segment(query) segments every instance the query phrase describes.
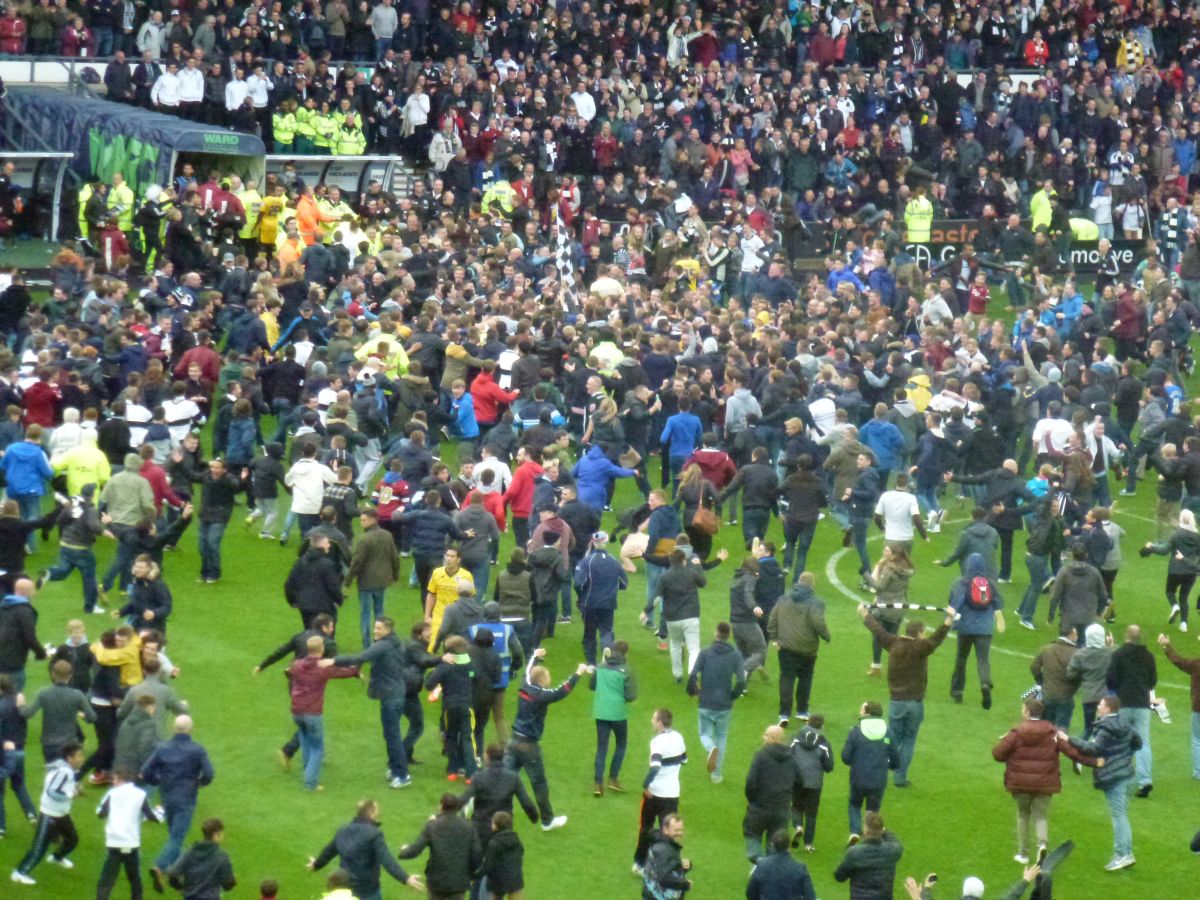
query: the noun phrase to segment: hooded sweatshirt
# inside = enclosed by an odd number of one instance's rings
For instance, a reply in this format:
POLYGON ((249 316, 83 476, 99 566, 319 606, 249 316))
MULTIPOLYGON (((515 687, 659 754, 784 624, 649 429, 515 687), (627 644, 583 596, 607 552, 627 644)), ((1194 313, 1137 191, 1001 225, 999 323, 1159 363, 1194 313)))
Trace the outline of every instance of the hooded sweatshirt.
POLYGON ((1003 600, 991 575, 987 572, 983 557, 976 552, 968 557, 964 566, 963 575, 952 587, 950 597, 950 605, 959 615, 953 627, 961 635, 991 636, 994 631, 995 612, 1003 609, 1004 605, 1003 600), (970 600, 971 586, 974 577, 987 576, 992 602, 984 609, 977 608, 970 600))
POLYGON ((881 790, 886 787, 889 769, 895 769, 899 764, 899 753, 884 719, 880 717, 868 716, 863 718, 851 729, 841 754, 842 762, 850 768, 850 783, 852 787, 868 790, 881 790))
POLYGON ((250 463, 252 482, 252 491, 254 499, 273 499, 278 497, 279 485, 284 482, 285 474, 282 462, 284 451, 283 445, 277 442, 270 442, 265 445, 265 455, 257 457, 250 463))
POLYGON ((819 730, 806 726, 799 736, 792 742, 791 751, 798 773, 798 786, 810 790, 822 790, 824 775, 832 771, 834 766, 834 757, 829 742, 819 730))
POLYGON ((771 611, 768 623, 768 636, 770 640, 777 641, 781 649, 804 656, 817 656, 820 641, 830 642, 831 636, 825 618, 825 603, 816 597, 811 587, 799 583, 793 590, 789 599, 780 600, 771 611))
POLYGON ((1097 569, 1085 561, 1072 560, 1064 565, 1057 575, 1052 589, 1049 616, 1052 621, 1060 604, 1062 608, 1061 617, 1061 632, 1065 633, 1072 627, 1082 630, 1094 622, 1107 604, 1108 600, 1102 577, 1097 569))
POLYGON ((764 745, 753 758, 745 783, 745 797, 751 808, 781 812, 786 811, 791 800, 793 787, 798 777, 797 768, 789 747, 781 743, 770 743, 764 745))

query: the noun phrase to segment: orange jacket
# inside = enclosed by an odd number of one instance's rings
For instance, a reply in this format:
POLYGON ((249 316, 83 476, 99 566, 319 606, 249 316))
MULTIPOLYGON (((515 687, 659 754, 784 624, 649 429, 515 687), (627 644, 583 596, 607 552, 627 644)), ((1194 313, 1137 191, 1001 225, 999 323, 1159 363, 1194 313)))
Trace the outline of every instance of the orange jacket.
POLYGON ((330 221, 334 218, 321 210, 312 195, 304 195, 297 201, 296 212, 298 230, 306 245, 312 245, 316 239, 321 222, 330 221))

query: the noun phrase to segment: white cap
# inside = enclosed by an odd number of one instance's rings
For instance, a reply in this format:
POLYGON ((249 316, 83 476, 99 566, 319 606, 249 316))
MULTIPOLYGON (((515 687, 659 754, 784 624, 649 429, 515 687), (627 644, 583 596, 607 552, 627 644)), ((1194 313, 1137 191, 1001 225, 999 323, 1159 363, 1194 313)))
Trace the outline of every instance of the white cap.
POLYGON ((962 891, 963 898, 982 898, 984 894, 985 885, 979 877, 971 876, 964 880, 962 891))

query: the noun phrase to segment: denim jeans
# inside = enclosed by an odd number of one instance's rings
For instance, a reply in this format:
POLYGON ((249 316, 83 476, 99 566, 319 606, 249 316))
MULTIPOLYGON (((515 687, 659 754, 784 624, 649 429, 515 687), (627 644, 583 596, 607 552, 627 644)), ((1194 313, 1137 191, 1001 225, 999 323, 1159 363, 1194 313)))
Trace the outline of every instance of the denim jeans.
POLYGON ((989 652, 992 635, 968 635, 959 633, 957 637, 957 655, 951 681, 951 694, 961 698, 965 687, 966 677, 966 663, 972 649, 975 649, 977 670, 981 688, 991 689, 990 666, 989 652))
MULTIPOLYGON (((33 521, 41 518, 42 512, 42 495, 37 494, 16 495, 8 495, 8 499, 15 500, 18 505, 21 521, 33 521)), ((32 553, 36 547, 36 532, 30 532, 27 539, 26 544, 29 552, 32 553)))
POLYGON ((123 591, 127 589, 132 579, 131 568, 136 552, 133 545, 125 542, 120 538, 137 530, 132 526, 113 524, 108 527, 117 538, 116 545, 116 552, 102 579, 102 587, 105 592, 111 590, 113 586, 119 582, 120 587, 123 591))
POLYGON ((168 834, 167 840, 155 862, 155 867, 162 870, 166 869, 178 859, 180 855, 194 816, 195 804, 185 804, 178 806, 173 805, 165 807, 165 811, 168 834))
POLYGON ((595 665, 597 658, 597 635, 599 638, 599 647, 604 648, 611 646, 614 640, 614 609, 585 609, 583 613, 583 631, 582 642, 585 661, 590 665, 595 665))
POLYGON ((701 743, 707 753, 716 748, 718 752, 717 764, 713 774, 717 776, 721 775, 726 752, 726 747, 731 715, 731 710, 713 710, 701 708, 698 711, 698 729, 701 743))
POLYGON ((406 761, 411 761, 414 757, 415 746, 424 731, 424 717, 420 692, 407 694, 405 698, 402 710, 404 718, 408 719, 408 730, 403 740, 406 761))
POLYGON ((850 523, 853 534, 853 545, 859 557, 860 563, 858 573, 863 576, 871 571, 871 564, 867 546, 867 541, 870 519, 865 517, 857 516, 851 516, 850 523))
POLYGON ((1192 758, 1193 778, 1200 779, 1200 713, 1193 712, 1191 719, 1191 752, 1192 758))
POLYGON ((360 629, 364 648, 368 647, 371 643, 372 626, 375 621, 384 615, 384 597, 386 589, 365 590, 360 587, 358 592, 360 607, 360 629))
POLYGON ((862 813, 864 802, 866 811, 879 812, 885 788, 869 789, 858 787, 852 784, 850 790, 848 809, 849 815, 849 827, 852 834, 862 834, 862 813))
POLYGON ((597 747, 594 766, 594 781, 598 784, 603 781, 610 733, 615 739, 615 749, 609 769, 609 778, 614 781, 618 779, 626 751, 627 745, 628 723, 624 720, 609 721, 596 719, 597 747))
POLYGON ((219 579, 221 575, 221 542, 228 522, 214 522, 200 521, 198 530, 199 548, 201 560, 201 577, 205 579, 219 579))
POLYGON ((808 523, 794 522, 784 519, 783 523, 784 537, 784 552, 783 567, 793 572, 792 583, 796 581, 807 565, 807 556, 815 535, 816 523, 808 523), (793 570, 793 560, 796 566, 793 570))
POLYGON ((1153 783, 1152 774, 1152 757, 1150 733, 1151 709, 1139 707, 1123 707, 1119 712, 1121 720, 1129 724, 1142 740, 1142 747, 1135 752, 1136 785, 1140 788, 1153 783))
POLYGON ((380 720, 387 753, 389 771, 392 777, 404 778, 408 777, 408 759, 401 733, 400 719, 404 712, 406 700, 405 695, 398 695, 380 699, 380 720))
POLYGON ((840 500, 832 500, 830 506, 830 515, 842 530, 850 527, 850 506, 846 501, 840 500))
POLYGON ((1051 699, 1043 697, 1044 709, 1043 718, 1065 732, 1069 732, 1074 708, 1074 701, 1073 697, 1062 699, 1051 699))
POLYGON ((84 610, 89 613, 94 610, 97 600, 96 561, 93 550, 76 549, 60 545, 59 561, 48 570, 48 580, 52 581, 65 580, 76 568, 81 574, 84 599, 84 610))
POLYGON ((894 773, 894 783, 899 786, 907 783, 909 770, 915 751, 915 746, 924 715, 923 701, 908 701, 892 700, 889 706, 888 725, 892 732, 899 756, 899 763, 894 773))
POLYGON ((279 518, 278 497, 271 498, 255 498, 255 508, 250 514, 249 519, 256 521, 260 519, 259 534, 271 534, 279 518))
POLYGON ((658 596, 658 584, 666 568, 652 563, 646 563, 645 567, 647 588, 646 603, 646 609, 649 610, 652 606, 656 597, 658 596))
POLYGON ((315 790, 319 782, 319 777, 324 754, 324 740, 323 715, 303 715, 293 714, 293 719, 297 727, 304 764, 304 782, 306 790, 315 790))
POLYGON ((1049 559, 1047 555, 1026 553, 1025 560, 1030 579, 1030 583, 1025 592, 1018 608, 1018 618, 1033 621, 1037 609, 1038 601, 1045 583, 1050 576, 1049 559))
POLYGON ((1109 808, 1113 831, 1113 858, 1132 855, 1132 832, 1128 817, 1128 803, 1132 785, 1131 780, 1126 780, 1103 791, 1109 808))
POLYGON ((941 508, 937 498, 937 484, 929 485, 923 485, 918 481, 916 487, 915 494, 919 508, 923 514, 940 511, 941 508))
POLYGON ((467 569, 471 574, 476 590, 476 596, 481 602, 485 602, 488 598, 487 594, 490 578, 490 565, 486 557, 481 563, 469 564, 464 563, 463 567, 467 569))
POLYGON ((5 751, 4 761, 0 768, 0 831, 5 830, 6 826, 4 795, 6 782, 10 785, 23 814, 27 817, 36 816, 37 810, 28 792, 25 775, 25 749, 5 751))
POLYGON ((751 547, 754 537, 765 538, 771 519, 771 509, 764 507, 743 507, 742 514, 742 529, 744 542, 747 550, 751 547))

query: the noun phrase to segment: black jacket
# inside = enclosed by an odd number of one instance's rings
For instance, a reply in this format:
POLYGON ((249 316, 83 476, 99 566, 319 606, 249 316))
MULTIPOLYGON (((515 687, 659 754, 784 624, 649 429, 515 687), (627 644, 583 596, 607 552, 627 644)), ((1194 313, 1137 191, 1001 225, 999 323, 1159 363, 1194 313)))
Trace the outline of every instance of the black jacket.
POLYGON ((979 505, 989 508, 988 524, 999 530, 1017 531, 1022 529, 1022 507, 1027 508, 1037 502, 1037 498, 1031 493, 1020 476, 1003 468, 998 468, 976 475, 955 475, 955 481, 962 484, 978 484, 986 486, 986 492, 979 505), (1002 505, 1004 509, 1000 513, 990 512, 996 505, 1002 505))
POLYGON ((456 814, 439 814, 425 823, 416 841, 402 848, 398 855, 402 859, 416 858, 426 847, 430 850, 425 870, 426 882, 429 892, 452 894, 469 890, 473 873, 478 870, 483 860, 482 847, 476 827, 456 814))
POLYGON ((1106 678, 1107 687, 1116 693, 1122 707, 1149 708, 1149 693, 1157 684, 1156 662, 1154 656, 1144 645, 1126 643, 1113 652, 1106 678))
POLYGON ((231 891, 237 883, 229 856, 219 845, 210 841, 199 841, 186 851, 167 871, 168 880, 172 886, 181 891, 185 900, 219 900, 222 891, 231 891))
POLYGON ((38 613, 26 599, 10 595, 0 602, 0 670, 11 672, 22 670, 25 666, 28 655, 31 651, 38 660, 46 659, 46 651, 37 637, 36 628, 38 613))
POLYGON ((341 576, 336 564, 327 553, 317 549, 310 549, 294 564, 285 583, 285 596, 289 605, 303 612, 326 613, 336 617, 337 609, 343 601, 341 576))
POLYGON ((495 834, 487 844, 479 874, 486 876, 488 888, 495 896, 503 896, 522 891, 524 887, 523 876, 523 846, 517 833, 511 829, 495 834))
POLYGON ((514 796, 532 823, 538 823, 538 810, 518 774, 505 767, 502 762, 490 763, 475 773, 460 800, 464 805, 469 799, 474 798, 473 820, 482 840, 487 843, 491 832, 491 818, 496 811, 513 812, 513 802, 514 796))
POLYGON ((335 665, 342 667, 361 666, 366 663, 372 664, 367 691, 369 698, 380 700, 405 697, 407 691, 406 672, 409 668, 408 655, 405 645, 397 635, 393 633, 373 642, 359 654, 335 656, 335 665))
POLYGON ((702 567, 689 562, 682 565, 671 565, 661 577, 659 583, 659 590, 663 603, 663 615, 666 622, 700 617, 699 589, 707 584, 707 579, 702 567))
POLYGON ((773 466, 762 463, 751 463, 740 468, 734 478, 719 495, 719 499, 723 500, 734 493, 740 488, 743 492, 742 503, 743 508, 758 508, 775 509, 779 493, 779 484, 777 475, 773 466))
POLYGON ((745 783, 745 795, 749 808, 746 820, 752 818, 751 813, 755 811, 786 812, 792 796, 792 790, 799 775, 795 761, 789 747, 783 744, 766 744, 754 756, 745 783))
POLYGON ((313 636, 319 636, 324 639, 325 647, 323 658, 335 658, 337 654, 337 647, 333 638, 318 631, 309 629, 296 634, 269 654, 259 665, 259 669, 266 669, 291 653, 297 660, 307 656, 307 639, 313 636))
POLYGON ((658 895, 649 885, 662 889, 674 890, 684 894, 689 888, 689 884, 682 860, 682 849, 680 845, 660 833, 649 849, 644 867, 643 900, 655 900, 658 895))
POLYGON ((385 869, 398 881, 406 883, 408 876, 387 848, 381 829, 375 822, 363 817, 357 817, 338 830, 334 837, 318 854, 313 864, 314 870, 319 870, 338 856, 341 868, 347 872, 353 894, 360 896, 371 894, 379 889, 381 868, 385 869))
POLYGON ((903 846, 893 834, 885 832, 881 840, 864 840, 849 849, 833 875, 838 882, 850 881, 850 900, 892 900, 894 883, 897 864, 903 852, 903 846))

